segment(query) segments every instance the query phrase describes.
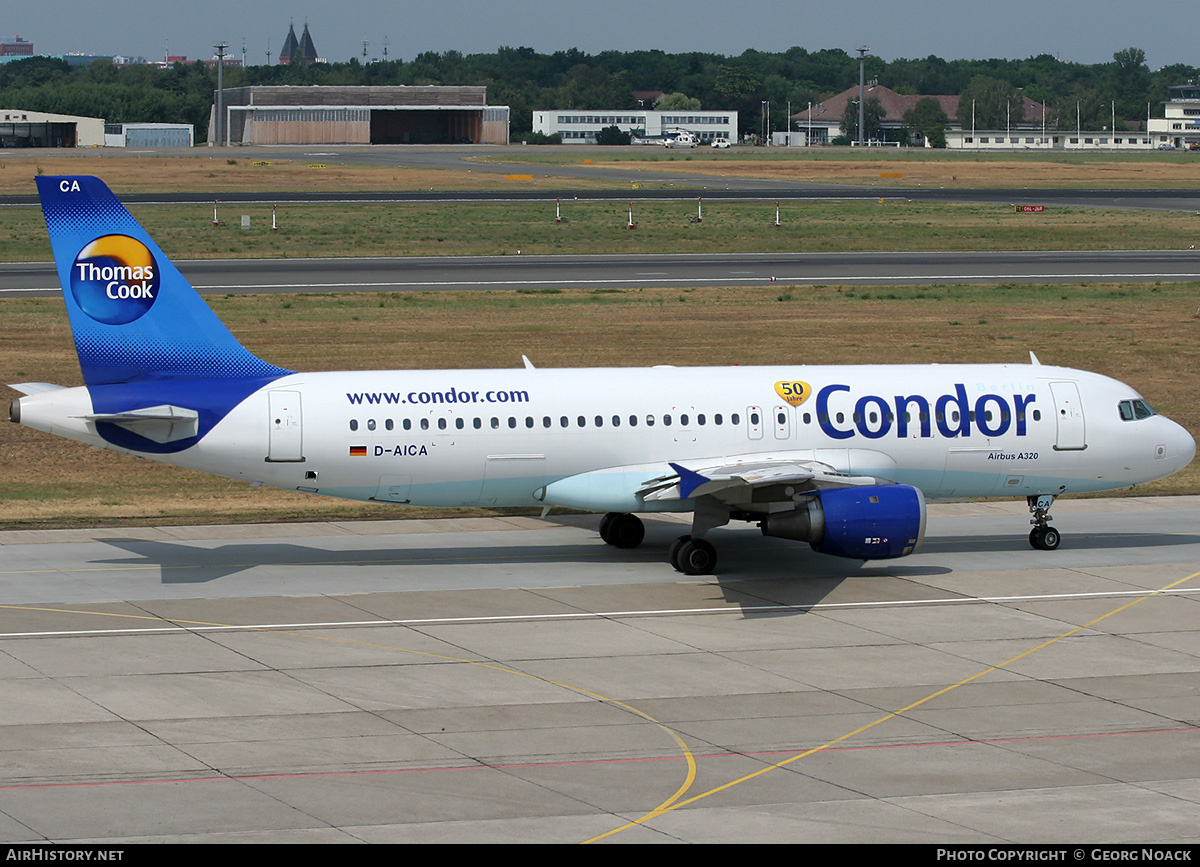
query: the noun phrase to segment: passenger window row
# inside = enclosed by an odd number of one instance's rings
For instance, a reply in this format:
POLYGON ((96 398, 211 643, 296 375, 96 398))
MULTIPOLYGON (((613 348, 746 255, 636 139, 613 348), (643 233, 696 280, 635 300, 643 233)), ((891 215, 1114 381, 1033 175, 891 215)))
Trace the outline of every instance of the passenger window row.
MULTIPOLYGON (((515 416, 483 418, 446 417, 394 420, 390 418, 379 421, 373 418, 365 419, 365 430, 372 432, 380 428, 389 432, 399 428, 405 431, 418 430, 482 430, 525 429, 612 428, 662 425, 686 428, 693 424, 698 427, 742 424, 740 413, 706 415, 702 413, 694 416, 685 413, 673 418, 672 414, 637 416, 560 416, 556 419, 549 416, 520 418, 515 416)), ((1120 410, 1122 419, 1144 418, 1155 414, 1144 401, 1121 401, 1120 410)), ((905 423, 927 423, 929 414, 905 412, 905 423)), ((875 411, 870 411, 866 419, 869 424, 879 424, 881 415, 875 411)), ((811 412, 805 412, 800 415, 802 423, 809 426, 815 420, 811 412)), ((358 432, 364 423, 352 418, 349 423, 350 432, 358 432)), ((760 424, 759 413, 751 410, 748 420, 753 427, 760 424)), ((1010 421, 1010 410, 1006 407, 999 410, 1000 421, 1010 421)), ((839 424, 845 423, 847 413, 835 412, 832 419, 839 424)), ((960 411, 954 410, 948 414, 950 423, 960 422, 960 411)), ((984 414, 988 423, 996 421, 996 412, 989 408, 984 414)), ((849 413, 853 424, 863 421, 860 412, 849 413)), ((786 414, 778 412, 776 422, 781 425, 787 424, 786 414)), ((1041 421, 1041 410, 1033 409, 1032 416, 1033 421, 1041 421)), ((895 415, 888 410, 885 417, 888 424, 895 423, 895 415)), ((936 411, 935 416, 937 422, 946 422, 946 414, 936 411)), ((1016 414, 1019 421, 1025 421, 1025 413, 1023 409, 1016 414)), ((976 412, 970 411, 967 419, 976 422, 976 412)), ((821 421, 827 424, 830 419, 825 416, 821 421)))
MULTIPOLYGON (((915 415, 911 412, 905 411, 905 422, 910 424, 915 421, 924 422, 929 421, 929 412, 920 412, 915 415)), ((999 419, 1006 422, 1011 420, 1011 411, 1005 406, 999 413, 999 419)), ((872 424, 878 423, 881 415, 875 411, 867 413, 867 421, 872 424)), ((949 421, 957 424, 960 420, 960 414, 957 409, 949 413, 949 421)), ((985 412, 985 420, 990 423, 996 420, 996 413, 988 408, 985 412)), ((802 422, 807 425, 812 423, 812 414, 805 411, 802 415, 802 422)), ((836 422, 843 423, 846 418, 846 413, 838 412, 833 415, 836 422)), ((851 421, 857 424, 863 420, 860 412, 852 412, 851 421)), ((934 412, 936 422, 946 422, 946 414, 942 412, 934 412)), ((1033 409, 1032 416, 1033 421, 1041 421, 1041 410, 1033 409)), ((895 422, 895 414, 888 410, 885 421, 890 424, 895 422)), ((1021 409, 1016 414, 1018 421, 1026 421, 1025 411, 1021 409)), ((976 422, 976 411, 969 411, 967 415, 970 422, 976 422)), ((828 422, 828 415, 821 420, 828 422)), ((784 422, 781 416, 780 423, 784 422)))
MULTIPOLYGON (((390 418, 379 421, 373 418, 366 419, 365 424, 358 419, 349 419, 349 431, 358 432, 362 427, 367 431, 376 431, 382 426, 383 431, 405 430, 474 430, 494 430, 526 428, 561 429, 575 428, 636 427, 640 424, 650 428, 660 423, 665 427, 679 426, 685 428, 694 423, 696 427, 732 425, 739 425, 742 421, 739 413, 724 414, 718 413, 711 416, 704 414, 680 414, 677 418, 668 413, 658 417, 652 414, 641 417, 636 415, 607 417, 602 415, 569 417, 564 415, 555 419, 549 416, 519 418, 514 416, 485 418, 445 417, 395 420, 390 418)), ((758 424, 757 413, 752 413, 751 423, 758 424)))

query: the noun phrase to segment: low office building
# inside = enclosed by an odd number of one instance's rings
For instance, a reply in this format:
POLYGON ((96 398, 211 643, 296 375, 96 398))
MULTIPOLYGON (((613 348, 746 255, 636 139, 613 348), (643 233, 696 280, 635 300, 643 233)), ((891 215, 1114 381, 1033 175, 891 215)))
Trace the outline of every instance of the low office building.
POLYGON ((194 143, 194 132, 192 124, 146 123, 129 123, 125 124, 105 124, 105 147, 158 148, 191 148, 194 143))
POLYGON ((548 135, 560 134, 564 143, 594 144, 601 129, 614 126, 634 137, 635 141, 651 142, 664 139, 679 131, 691 132, 705 145, 715 139, 738 140, 738 111, 701 111, 628 109, 618 110, 553 109, 533 111, 533 132, 548 135))
POLYGON ((986 151, 999 150, 1078 150, 1145 151, 1152 148, 1151 138, 1144 132, 1133 131, 1115 132, 1108 130, 1093 131, 1087 130, 1073 131, 1031 129, 1027 125, 1006 130, 965 130, 956 128, 946 129, 947 149, 956 149, 986 151))

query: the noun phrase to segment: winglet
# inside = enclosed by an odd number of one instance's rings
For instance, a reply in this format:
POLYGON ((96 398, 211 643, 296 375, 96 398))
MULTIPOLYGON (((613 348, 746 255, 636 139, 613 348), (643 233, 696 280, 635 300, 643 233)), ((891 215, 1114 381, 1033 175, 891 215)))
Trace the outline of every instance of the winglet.
POLYGON ((700 474, 690 470, 676 463, 668 462, 669 466, 679 475, 679 480, 680 494, 682 499, 689 499, 695 490, 711 480, 700 474))

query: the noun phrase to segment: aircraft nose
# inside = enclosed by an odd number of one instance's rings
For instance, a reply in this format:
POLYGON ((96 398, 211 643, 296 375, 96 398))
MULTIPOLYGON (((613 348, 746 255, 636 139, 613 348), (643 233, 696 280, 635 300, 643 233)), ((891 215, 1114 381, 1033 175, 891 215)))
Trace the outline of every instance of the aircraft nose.
POLYGON ((1196 452, 1196 442, 1189 432, 1181 426, 1178 427, 1179 441, 1178 449, 1180 462, 1178 467, 1181 469, 1187 466, 1195 456, 1196 452))
POLYGON ((1177 472, 1190 464, 1196 453, 1196 443, 1189 431, 1174 421, 1167 419, 1170 427, 1156 446, 1156 451, 1170 467, 1170 472, 1177 472))

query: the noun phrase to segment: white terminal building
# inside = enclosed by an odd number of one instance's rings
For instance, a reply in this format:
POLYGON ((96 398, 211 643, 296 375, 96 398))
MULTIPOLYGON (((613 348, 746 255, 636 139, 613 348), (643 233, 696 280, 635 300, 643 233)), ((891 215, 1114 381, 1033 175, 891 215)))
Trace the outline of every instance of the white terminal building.
POLYGON ((708 143, 716 139, 725 139, 736 143, 738 136, 738 111, 700 111, 629 109, 624 110, 584 109, 554 109, 533 112, 533 132, 548 135, 561 134, 563 143, 595 144, 601 129, 614 126, 638 139, 660 139, 683 129, 695 135, 701 143, 708 143))
POLYGON ((1200 142, 1200 85, 1190 83, 1168 87, 1168 101, 1164 103, 1165 109, 1165 117, 1160 119, 1150 119, 1148 123, 1149 132, 1156 146, 1170 145, 1176 148, 1184 148, 1200 142))

